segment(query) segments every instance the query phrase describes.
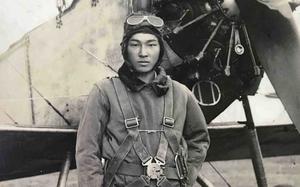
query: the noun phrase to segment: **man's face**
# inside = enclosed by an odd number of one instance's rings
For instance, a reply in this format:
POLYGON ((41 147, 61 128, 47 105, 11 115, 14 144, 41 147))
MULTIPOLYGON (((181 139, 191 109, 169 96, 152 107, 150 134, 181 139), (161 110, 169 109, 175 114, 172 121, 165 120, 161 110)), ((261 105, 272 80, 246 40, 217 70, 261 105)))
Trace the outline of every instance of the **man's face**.
POLYGON ((135 33, 129 40, 127 49, 128 53, 128 57, 129 63, 131 63, 133 67, 137 72, 144 73, 152 71, 159 58, 160 50, 160 45, 158 40, 156 36, 152 34, 144 33, 135 33))

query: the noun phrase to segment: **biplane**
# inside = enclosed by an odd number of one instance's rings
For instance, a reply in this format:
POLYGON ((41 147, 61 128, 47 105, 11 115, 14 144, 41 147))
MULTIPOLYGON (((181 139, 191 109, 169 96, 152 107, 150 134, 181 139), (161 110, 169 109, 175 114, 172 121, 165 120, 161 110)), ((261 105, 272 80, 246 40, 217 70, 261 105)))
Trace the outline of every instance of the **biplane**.
MULTIPOLYGON (((165 21, 165 26, 162 30, 167 50, 162 64, 172 78, 184 84, 192 91, 199 102, 208 123, 212 143, 207 157, 207 161, 251 158, 258 186, 263 187, 268 186, 263 165, 263 157, 300 154, 300 119, 299 115, 300 97, 300 62, 300 24, 292 14, 300 7, 300 1, 284 1, 280 3, 274 1, 252 0, 136 0, 121 1, 97 0, 86 1, 74 0, 68 3, 64 0, 57 0, 57 7, 60 13, 55 18, 28 33, 0 56, 1 105, 0 124, 0 180, 4 180, 47 173, 61 170, 57 186, 65 186, 69 169, 76 168, 74 154, 77 128, 84 102, 93 83, 108 76, 114 76, 122 61, 120 45, 124 17, 132 12, 142 10, 154 13, 165 21), (284 124, 255 126, 248 98, 249 95, 255 95, 264 74, 267 74, 279 97, 291 119, 293 124, 284 124), (212 121, 217 117, 237 99, 242 102, 246 120, 229 123, 213 123, 212 121)), ((203 186, 208 186, 200 176, 196 181, 203 186)))

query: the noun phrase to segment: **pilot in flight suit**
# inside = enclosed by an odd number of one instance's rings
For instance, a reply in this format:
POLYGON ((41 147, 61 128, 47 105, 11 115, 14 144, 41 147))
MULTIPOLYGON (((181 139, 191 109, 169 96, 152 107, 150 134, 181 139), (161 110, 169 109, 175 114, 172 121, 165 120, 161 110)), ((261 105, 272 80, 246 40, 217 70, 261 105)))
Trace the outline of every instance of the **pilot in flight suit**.
POLYGON ((89 95, 79 127, 77 136, 76 153, 76 159, 78 171, 78 182, 80 187, 105 187, 114 186, 118 187, 167 186, 193 186, 198 173, 205 158, 210 141, 204 117, 196 99, 188 88, 167 76, 163 68, 159 66, 165 51, 159 28, 163 27, 163 20, 153 15, 135 13, 127 18, 124 25, 124 36, 121 44, 124 63, 118 71, 118 77, 107 78, 95 84, 89 95), (101 162, 102 158, 106 161, 101 162))

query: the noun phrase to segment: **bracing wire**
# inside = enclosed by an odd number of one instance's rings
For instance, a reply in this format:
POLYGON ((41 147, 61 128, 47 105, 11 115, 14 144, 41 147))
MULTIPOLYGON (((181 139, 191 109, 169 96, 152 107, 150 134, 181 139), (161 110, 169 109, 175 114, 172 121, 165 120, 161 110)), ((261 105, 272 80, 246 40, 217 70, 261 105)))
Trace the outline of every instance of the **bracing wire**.
POLYGON ((226 179, 218 170, 211 162, 208 162, 209 164, 213 169, 221 178, 226 184, 228 187, 231 187, 230 183, 226 180, 226 179))
MULTIPOLYGON (((40 91, 36 89, 33 85, 30 85, 30 86, 37 94, 41 96, 44 101, 57 113, 66 123, 67 125, 71 126, 71 124, 68 119, 66 119, 64 115, 51 103, 48 99, 44 97, 40 91)), ((14 69, 17 74, 27 83, 28 83, 28 82, 24 75, 20 72, 12 65, 10 64, 12 68, 13 69, 14 69)))

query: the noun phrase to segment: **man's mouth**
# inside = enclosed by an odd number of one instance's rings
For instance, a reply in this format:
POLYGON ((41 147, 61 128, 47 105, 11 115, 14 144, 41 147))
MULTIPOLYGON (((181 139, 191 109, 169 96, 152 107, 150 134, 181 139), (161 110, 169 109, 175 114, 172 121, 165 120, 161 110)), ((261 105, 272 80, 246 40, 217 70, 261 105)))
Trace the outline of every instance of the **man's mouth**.
POLYGON ((138 61, 139 64, 145 65, 151 63, 148 61, 138 61))

